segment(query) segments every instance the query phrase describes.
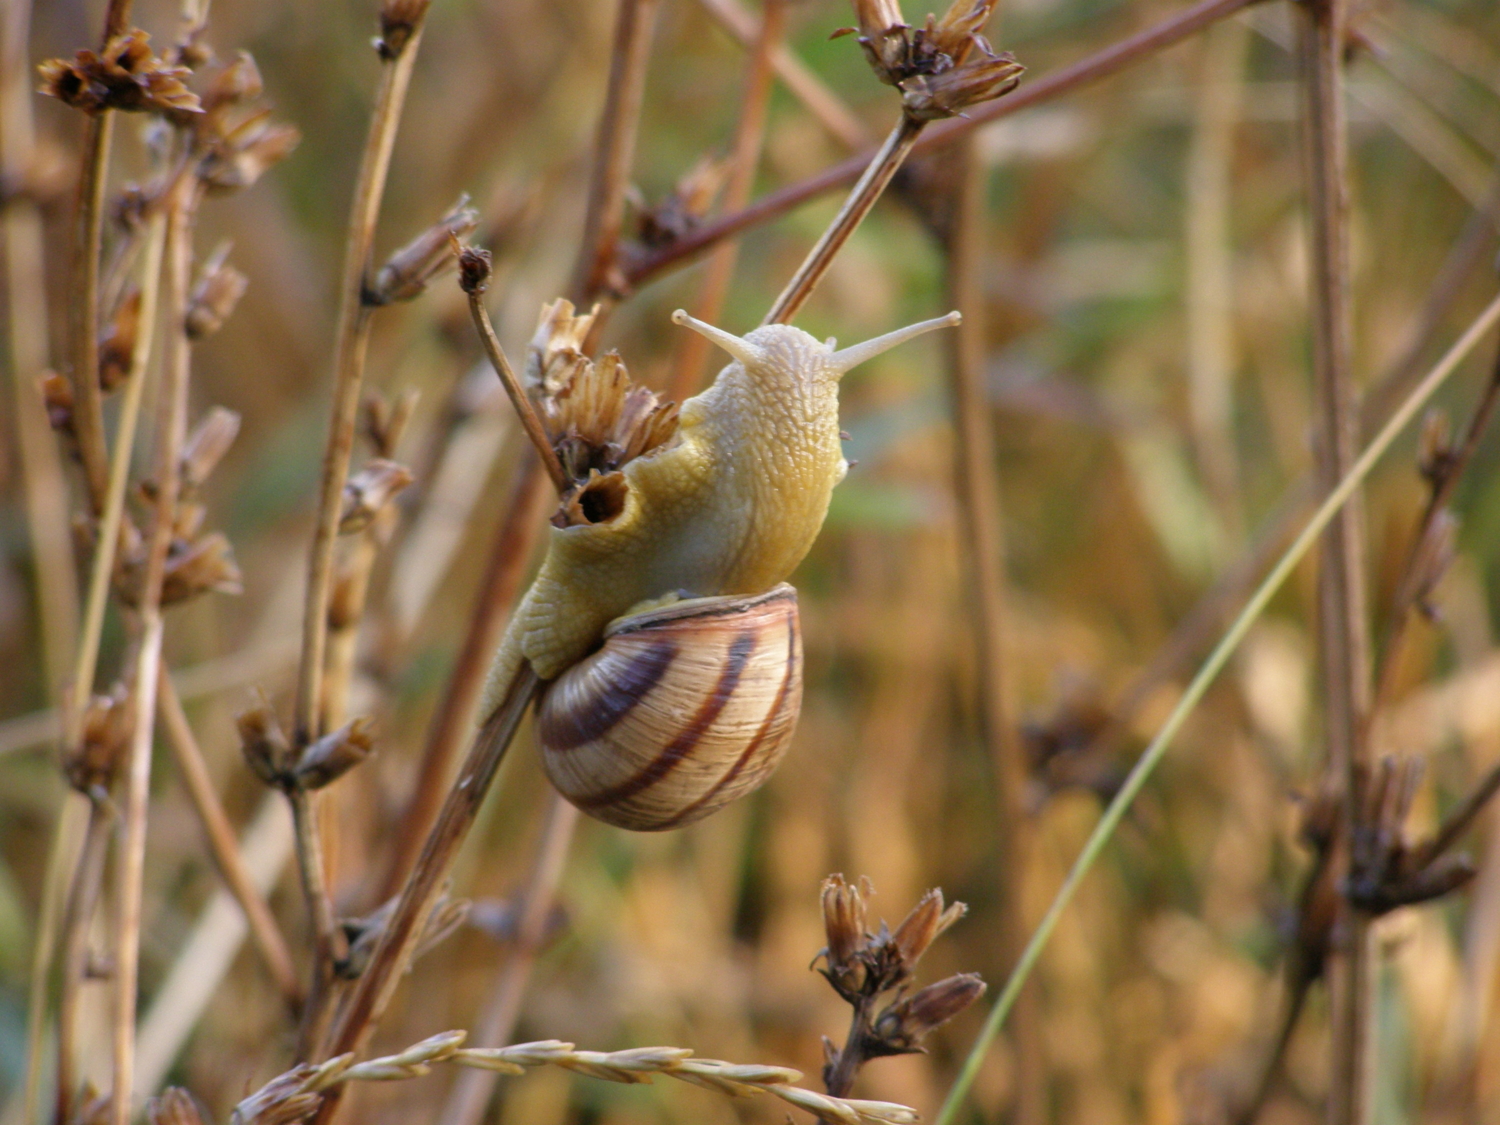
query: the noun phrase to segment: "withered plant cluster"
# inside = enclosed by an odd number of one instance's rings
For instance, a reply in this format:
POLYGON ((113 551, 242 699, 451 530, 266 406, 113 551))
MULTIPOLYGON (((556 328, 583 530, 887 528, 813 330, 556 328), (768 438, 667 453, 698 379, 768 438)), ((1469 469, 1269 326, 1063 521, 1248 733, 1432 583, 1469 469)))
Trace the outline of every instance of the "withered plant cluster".
POLYGON ((956 0, 939 14, 873 1, 633 0, 579 7, 540 0, 43 4, 5 0, 0 12, 0 250, 5 364, 0 683, 0 1124, 661 1121, 1012 1122, 1476 1122, 1500 1113, 1500 652, 1496 645, 1500 360, 1477 374, 1467 356, 1495 346, 1500 167, 1500 14, 1480 0, 1131 0, 1113 5, 956 0), (594 824, 549 789, 528 747, 530 706, 544 687, 526 665, 481 714, 488 664, 548 535, 612 521, 625 509, 629 463, 673 447, 683 403, 713 377, 708 341, 668 327, 674 307, 731 331, 788 323, 855 340, 959 308, 950 338, 851 374, 840 392, 849 464, 821 540, 798 573, 807 682, 795 748, 766 788, 684 831, 642 836, 594 824), (890 928, 878 904, 917 904, 890 928))

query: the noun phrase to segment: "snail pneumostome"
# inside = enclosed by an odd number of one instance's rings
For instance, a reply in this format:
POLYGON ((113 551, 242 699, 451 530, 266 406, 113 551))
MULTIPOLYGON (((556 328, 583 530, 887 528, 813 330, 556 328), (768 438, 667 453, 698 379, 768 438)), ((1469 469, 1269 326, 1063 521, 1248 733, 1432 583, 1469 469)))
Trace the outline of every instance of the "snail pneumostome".
MULTIPOLYGON (((650 393, 636 387, 604 413, 615 439, 594 444, 613 451, 619 468, 594 469, 566 498, 554 525, 545 562, 518 608, 491 667, 483 714, 493 709, 524 659, 548 685, 539 701, 537 729, 547 773, 567 798, 596 818, 637 830, 662 829, 697 820, 757 785, 773 768, 792 736, 801 697, 801 650, 795 591, 782 583, 807 553, 823 522, 833 488, 848 471, 840 446, 837 390, 840 377, 852 367, 924 332, 957 323, 958 313, 907 327, 842 350, 789 325, 766 325, 738 338, 677 311, 672 319, 706 336, 734 358, 707 390, 682 404, 676 426, 650 393)), ((544 313, 543 327, 584 323, 561 301, 544 313)), ((623 379, 617 360, 605 358, 595 378, 623 379)), ((572 408, 599 423, 602 407, 578 402, 572 408)))

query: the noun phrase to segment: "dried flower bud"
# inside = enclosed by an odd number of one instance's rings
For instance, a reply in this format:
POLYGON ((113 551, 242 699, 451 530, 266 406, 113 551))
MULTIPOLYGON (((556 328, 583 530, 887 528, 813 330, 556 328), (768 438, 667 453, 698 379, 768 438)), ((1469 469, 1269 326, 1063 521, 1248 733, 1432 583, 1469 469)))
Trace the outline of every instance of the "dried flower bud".
POLYGON ((897 0, 855 0, 853 5, 858 28, 843 28, 834 33, 835 38, 857 30, 859 43, 877 77, 886 84, 897 85, 906 72, 910 50, 907 34, 910 26, 905 22, 897 0))
POLYGON ((185 317, 185 329, 189 339, 196 341, 203 339, 217 331, 229 316, 248 285, 248 279, 238 270, 226 263, 228 245, 224 244, 205 262, 190 297, 185 317))
POLYGON ((131 737, 133 726, 133 710, 129 694, 123 684, 116 683, 109 695, 95 695, 90 698, 84 709, 81 737, 77 745, 67 750, 64 755, 63 768, 69 782, 77 791, 86 794, 107 792, 111 787, 131 737))
POLYGON ((146 1107, 146 1117, 149 1125, 204 1125, 205 1119, 193 1097, 185 1089, 178 1087, 168 1087, 161 1096, 148 1100, 146 1107))
POLYGON ((400 55, 424 17, 431 0, 385 0, 380 14, 381 36, 373 42, 377 52, 383 60, 392 61, 400 55))
POLYGON ((214 77, 202 99, 204 112, 209 113, 256 99, 263 93, 263 82, 257 66, 249 52, 242 50, 237 52, 234 60, 223 67, 214 77))
POLYGON ((1418 552, 1411 562, 1410 578, 1415 605, 1430 619, 1436 619, 1437 611, 1431 600, 1437 586, 1449 569, 1457 553, 1457 540, 1460 522, 1452 510, 1444 509, 1434 514, 1432 525, 1419 543, 1418 552))
POLYGON ((373 723, 364 717, 355 719, 313 743, 302 754, 293 772, 297 787, 309 790, 318 789, 328 785, 365 760, 373 750, 373 723))
POLYGON ((888 1007, 875 1021, 874 1031, 884 1049, 880 1053, 898 1054, 921 1051, 920 1042, 927 1034, 951 1020, 981 997, 986 990, 986 984, 977 974, 966 973, 953 976, 926 987, 888 1007))
POLYGON ((826 955, 830 969, 839 972, 850 966, 856 953, 864 946, 867 938, 865 897, 860 888, 846 882, 842 874, 834 874, 825 879, 822 886, 821 903, 827 942, 826 955))
POLYGON ((400 393, 393 402, 389 402, 377 391, 368 395, 364 403, 363 431, 380 458, 390 458, 399 444, 407 424, 420 397, 420 393, 411 387, 400 393))
POLYGON ((958 901, 945 910, 941 889, 929 890, 897 928, 891 939, 899 952, 901 961, 908 971, 913 968, 934 940, 967 912, 967 905, 958 901))
POLYGON ((959 115, 967 107, 1002 96, 1016 87, 1025 68, 1008 52, 966 63, 932 76, 916 75, 901 83, 903 108, 910 119, 927 121, 959 115))
POLYGON ((265 784, 284 789, 289 783, 292 752, 288 741, 268 701, 262 694, 258 704, 236 716, 236 724, 241 740, 242 752, 249 767, 265 784))
POLYGON ((241 417, 237 412, 216 405, 202 419, 186 440, 180 463, 181 485, 186 490, 195 490, 203 484, 235 440, 240 427, 241 417))
POLYGON ((74 400, 71 382, 55 371, 47 371, 38 379, 38 387, 44 402, 49 424, 53 430, 71 435, 73 430, 73 416, 74 400))
POLYGON ((222 193, 239 190, 253 185, 265 171, 288 156, 301 140, 300 131, 291 125, 273 123, 269 120, 270 110, 265 110, 250 116, 215 142, 199 167, 199 177, 208 189, 222 193))
POLYGON ((199 100, 182 82, 190 73, 185 67, 173 66, 151 54, 148 34, 137 28, 110 40, 101 53, 79 50, 72 63, 57 58, 40 64, 41 91, 91 115, 107 109, 181 113, 201 113, 199 100))
POLYGON ((996 54, 981 34, 996 0, 954 0, 941 20, 929 15, 924 26, 913 32, 903 20, 895 0, 854 0, 860 45, 879 80, 901 90, 903 109, 910 120, 922 122, 961 114, 966 107, 1004 95, 1016 86, 1024 69, 1009 53, 996 54))
POLYGON ((641 212, 638 220, 637 237, 647 247, 665 246, 683 237, 701 222, 724 186, 733 162, 723 157, 703 156, 679 179, 670 193, 654 206, 641 212))
POLYGON ((137 287, 131 287, 119 300, 99 341, 99 364, 98 377, 101 388, 106 392, 113 391, 129 377, 137 338, 141 305, 141 293, 137 287))
POLYGON ((523 371, 523 384, 532 396, 554 396, 573 381, 579 369, 589 363, 582 350, 599 310, 597 305, 588 313, 576 316, 573 304, 565 299, 558 299, 543 306, 537 329, 528 345, 523 371))
POLYGON ((214 532, 191 540, 174 540, 168 555, 161 594, 161 605, 167 606, 175 605, 207 592, 213 592, 236 595, 243 592, 242 575, 234 559, 231 544, 221 532, 214 532))
POLYGON ((1428 410, 1424 417, 1419 436, 1417 465, 1421 476, 1432 485, 1440 483, 1452 464, 1454 455, 1451 439, 1451 425, 1447 413, 1439 409, 1428 410))
POLYGON ((340 535, 359 531, 369 526, 381 509, 414 480, 410 471, 400 463, 377 457, 346 482, 339 526, 340 535))
POLYGON ((459 285, 466 294, 484 293, 487 289, 492 275, 492 255, 485 249, 469 246, 463 246, 458 253, 459 285))
MULTIPOLYGON (((412 299, 421 294, 432 280, 454 264, 452 241, 466 236, 478 227, 479 213, 469 206, 469 197, 463 194, 446 215, 393 254, 379 271, 365 296, 366 304, 379 305, 412 299)), ((473 291, 466 278, 460 277, 466 293, 473 291)))

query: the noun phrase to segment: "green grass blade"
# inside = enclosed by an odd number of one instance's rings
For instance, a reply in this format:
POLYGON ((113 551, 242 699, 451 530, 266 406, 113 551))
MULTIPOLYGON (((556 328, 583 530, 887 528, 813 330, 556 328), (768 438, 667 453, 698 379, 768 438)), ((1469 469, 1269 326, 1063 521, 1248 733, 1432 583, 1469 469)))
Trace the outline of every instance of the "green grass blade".
POLYGON ((1500 317, 1499 296, 1482 313, 1402 403, 1264 579, 1202 666, 1099 820, 1048 909, 1034 931, 999 996, 935 1120, 935 1125, 951 1125, 970 1089, 987 1050, 998 1033, 1064 911, 1178 731, 1276 592, 1398 435, 1500 317))

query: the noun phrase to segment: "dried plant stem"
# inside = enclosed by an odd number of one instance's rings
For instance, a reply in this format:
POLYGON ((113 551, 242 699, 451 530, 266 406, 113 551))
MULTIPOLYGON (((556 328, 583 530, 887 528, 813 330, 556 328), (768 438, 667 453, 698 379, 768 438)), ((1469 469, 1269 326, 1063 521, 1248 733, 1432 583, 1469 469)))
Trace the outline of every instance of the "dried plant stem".
POLYGON ((122 805, 123 831, 116 872, 116 919, 113 975, 114 999, 112 1118, 114 1125, 128 1125, 131 1116, 142 895, 152 745, 164 626, 161 599, 166 560, 176 521, 180 477, 179 466, 187 425, 187 398, 190 352, 185 328, 191 270, 191 231, 199 188, 196 179, 179 177, 166 199, 165 285, 168 326, 157 412, 153 474, 156 494, 139 602, 140 633, 133 684, 133 729, 125 771, 125 791, 122 805))
MULTIPOLYGON (((77 635, 79 613, 65 475, 56 437, 50 431, 37 383, 48 364, 47 273, 41 210, 34 199, 21 195, 7 200, 0 214, 3 230, 5 297, 14 423, 29 541, 34 560, 33 575, 37 631, 48 694, 60 691, 67 673, 71 639, 77 635)), ((33 166, 35 147, 27 63, 31 4, 9 3, 0 15, 0 106, 0 174, 10 183, 23 183, 33 166)))
MULTIPOLYGON (((166 215, 158 213, 147 234, 141 282, 141 324, 118 417, 116 439, 99 524, 73 680, 74 704, 63 708, 63 746, 75 747, 81 735, 81 716, 93 682, 106 601, 109 595, 131 458, 144 389, 155 316, 167 224, 166 215)), ((90 809, 84 844, 76 864, 61 929, 64 948, 64 974, 58 1013, 59 1055, 58 1084, 59 1121, 69 1119, 61 1110, 73 1096, 72 1054, 76 1022, 77 989, 82 980, 87 954, 87 931, 97 899, 100 872, 87 867, 93 860, 89 843, 95 833, 103 834, 114 813, 101 810, 101 796, 90 794, 90 809)), ((31 1031, 39 1035, 40 1011, 31 1031)))
MULTIPOLYGON (((1317 420, 1317 479, 1322 489, 1331 489, 1352 465, 1358 426, 1351 372, 1347 141, 1342 81, 1346 3, 1342 0, 1317 0, 1307 6, 1302 45, 1307 111, 1307 165, 1311 226, 1313 351, 1317 420)), ((1362 506, 1357 490, 1325 534, 1319 570, 1319 651, 1326 707, 1327 767, 1331 791, 1344 793, 1347 830, 1358 834, 1362 814, 1355 781, 1368 756, 1364 728, 1370 705, 1370 661, 1364 572, 1362 506)), ((1359 910, 1344 908, 1344 947, 1336 952, 1331 968, 1333 1041, 1327 1119, 1331 1125, 1361 1125, 1368 1120, 1373 982, 1369 921, 1359 910)))
MULTIPOLYGON (((770 64, 787 89, 818 121, 831 136, 847 149, 858 151, 870 146, 872 139, 864 124, 831 89, 781 41, 771 46, 770 64)), ((744 47, 753 49, 759 38, 760 32, 755 17, 735 0, 699 0, 711 17, 744 47)))
POLYGON ((488 669, 516 599, 551 491, 534 458, 527 454, 514 473, 504 516, 496 529, 478 596, 468 615, 469 625, 455 666, 429 724, 420 763, 417 768, 414 793, 397 828, 392 858, 380 896, 383 900, 396 893, 436 815, 450 782, 451 767, 472 725, 488 669))
MULTIPOLYGON (((365 300, 374 236, 398 125, 420 42, 427 6, 413 7, 410 30, 391 57, 382 54, 381 72, 350 211, 340 289, 340 304, 335 341, 333 403, 320 480, 318 509, 309 560, 293 736, 299 746, 309 744, 322 734, 323 680, 334 557, 343 494, 353 447, 372 309, 365 300)), ((318 824, 316 795, 298 790, 288 793, 295 821, 299 872, 315 937, 315 958, 300 1039, 302 1052, 315 1052, 330 1015, 336 963, 344 951, 328 889, 318 824)))
MULTIPOLYGON (((785 0, 766 0, 760 27, 750 56, 733 147, 732 166, 722 205, 725 210, 733 211, 744 207, 752 189, 764 139, 769 99, 772 89, 772 57, 780 42, 785 19, 785 0)), ((732 278, 739 248, 734 240, 725 240, 713 252, 698 289, 699 297, 693 315, 706 323, 718 324, 732 278)), ((698 388, 711 345, 707 338, 697 333, 687 333, 679 348, 674 369, 664 394, 670 399, 681 403, 698 388)))
MULTIPOLYGON (((973 107, 966 116, 937 123, 925 130, 915 147, 919 152, 934 149, 977 127, 1053 99, 1115 73, 1261 0, 1203 0, 1191 7, 1057 71, 1027 83, 1005 97, 973 107)), ((807 201, 857 180, 871 165, 873 154, 865 151, 818 174, 768 194, 742 210, 710 222, 654 252, 643 254, 626 265, 624 280, 628 292, 700 254, 720 241, 787 213, 807 201)))
MULTIPOLYGON (((962 546, 966 559, 976 631, 981 724, 995 776, 997 804, 996 814, 1002 963, 1010 966, 1019 955, 1028 934, 1024 891, 1028 876, 1031 829, 1025 802, 1026 767, 1011 711, 1011 687, 1005 644, 1007 633, 1005 550, 1000 491, 997 482, 991 407, 984 390, 986 339, 985 306, 981 273, 986 247, 984 219, 987 178, 968 141, 962 141, 958 157, 959 197, 946 239, 948 304, 964 315, 949 339, 949 382, 955 420, 955 480, 962 546)), ((1045 1119, 1046 1078, 1038 1021, 1037 992, 1027 989, 1018 1000, 1012 1043, 1016 1052, 1016 1097, 1013 1120, 1019 1125, 1032 1125, 1045 1119)))
POLYGON ((63 911, 61 929, 63 943, 62 976, 57 1005, 57 1027, 58 1043, 56 1077, 56 1121, 71 1121, 72 1102, 78 1090, 75 1066, 78 1002, 89 965, 89 928, 97 906, 102 880, 105 852, 115 812, 102 794, 90 794, 88 818, 63 911))
MULTIPOLYGON (((353 989, 333 1031, 327 1056, 332 1057, 362 1049, 397 987, 457 853, 467 835, 522 716, 541 685, 529 664, 523 663, 498 704, 481 729, 439 815, 369 963, 353 989)), ((337 1097, 329 1097, 316 1120, 326 1123, 337 1109, 337 1097)))
POLYGON ((762 324, 790 323, 828 269, 837 253, 871 209, 914 146, 925 124, 904 114, 855 184, 841 209, 763 318, 762 324))
POLYGON ((547 435, 540 419, 520 383, 497 338, 484 304, 482 290, 476 289, 468 294, 471 317, 482 342, 487 356, 520 420, 524 431, 554 487, 560 494, 567 491, 572 485, 547 435))
POLYGON ((1426 506, 1418 523, 1392 600, 1384 643, 1381 652, 1375 700, 1377 705, 1390 699, 1412 613, 1418 602, 1424 577, 1421 561, 1459 482, 1472 459, 1500 401, 1500 358, 1498 358, 1459 444, 1443 459, 1426 506))
POLYGON ((624 214, 625 194, 633 160, 652 34, 660 0, 619 0, 605 105, 600 119, 581 250, 571 288, 584 298, 579 303, 618 292, 616 254, 624 214))
POLYGON ((301 1001, 301 989, 291 955, 273 915, 256 886, 242 856, 238 840, 217 793, 171 677, 162 676, 159 685, 159 706, 167 740, 203 828, 224 882, 244 912, 251 936, 275 983, 289 1004, 295 1007, 301 1001))
POLYGON ((933 1125, 952 1125, 975 1080, 983 1059, 1076 891, 1184 723, 1271 600, 1399 434, 1500 318, 1500 300, 1497 296, 1410 393, 1328 496, 1260 584, 1202 665, 1105 810, 1044 915, 1034 931, 992 1009, 933 1125))
POLYGON ((383 511, 371 526, 358 532, 354 542, 337 568, 336 584, 340 592, 334 603, 338 608, 330 613, 320 722, 323 730, 334 730, 347 721, 348 702, 357 660, 360 624, 365 612, 371 574, 380 550, 377 527, 387 518, 383 511))
POLYGON ((131 370, 123 395, 117 423, 116 439, 96 535, 96 541, 72 681, 75 706, 64 709, 64 745, 72 746, 79 736, 78 722, 93 685, 105 612, 119 540, 124 501, 149 356, 159 290, 162 257, 167 231, 166 214, 157 214, 147 234, 140 288, 141 300, 139 323, 143 326, 132 354, 131 370))
POLYGON ((418 11, 415 28, 394 59, 384 60, 351 207, 340 287, 340 304, 334 359, 334 400, 320 480, 317 520, 310 555, 295 717, 296 738, 305 744, 318 737, 328 608, 342 496, 351 457, 372 310, 364 301, 374 235, 396 133, 420 39, 425 7, 418 11))
POLYGON ((96 515, 101 510, 107 478, 107 453, 103 429, 102 394, 98 379, 99 263, 101 254, 105 182, 113 130, 113 113, 105 111, 88 118, 84 143, 84 156, 78 191, 75 223, 76 233, 72 272, 72 380, 74 402, 73 419, 89 504, 96 515))
MULTIPOLYGON (((501 1047, 509 1042, 519 1019, 522 1001, 536 958, 545 940, 557 888, 580 814, 577 809, 555 792, 550 796, 547 817, 521 905, 520 916, 509 956, 490 995, 473 1038, 477 1047, 501 1047)), ((475 1069, 462 1072, 455 1080, 438 1125, 479 1125, 499 1077, 495 1072, 475 1069)))

